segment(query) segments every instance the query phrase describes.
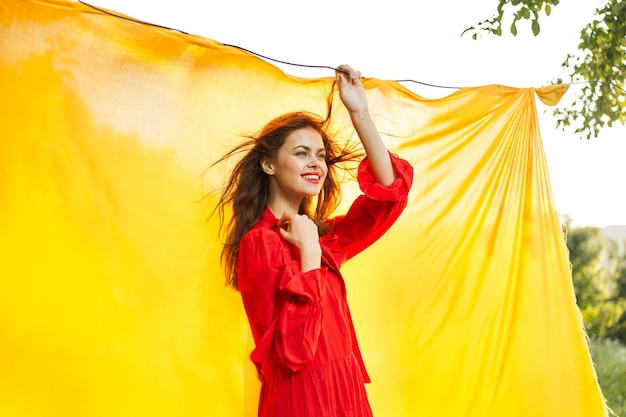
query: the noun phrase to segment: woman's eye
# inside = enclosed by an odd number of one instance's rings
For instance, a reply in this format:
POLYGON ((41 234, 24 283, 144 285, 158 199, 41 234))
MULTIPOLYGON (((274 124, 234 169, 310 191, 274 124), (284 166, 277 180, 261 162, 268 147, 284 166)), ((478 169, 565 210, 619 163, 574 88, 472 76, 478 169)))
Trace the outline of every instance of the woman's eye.
POLYGON ((306 156, 306 152, 304 151, 298 151, 297 153, 296 151, 296 156, 306 156))
POLYGON ((325 160, 326 156, 325 154, 319 154, 318 153, 317 158, 321 160, 325 160))

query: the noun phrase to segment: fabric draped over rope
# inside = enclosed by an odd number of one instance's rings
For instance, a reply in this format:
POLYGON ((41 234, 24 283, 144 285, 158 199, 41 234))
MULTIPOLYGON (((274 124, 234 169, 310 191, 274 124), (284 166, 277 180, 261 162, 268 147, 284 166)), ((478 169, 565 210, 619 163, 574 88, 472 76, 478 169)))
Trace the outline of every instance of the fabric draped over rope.
MULTIPOLYGON (((333 78, 307 79, 291 76, 247 52, 207 39, 114 17, 73 1, 2 0, 0 10, 0 416, 253 416, 258 387, 250 359, 251 337, 238 293, 224 287, 219 261, 218 216, 210 217, 220 187, 233 161, 208 169, 223 153, 278 114, 299 109, 325 115, 333 78)), ((407 209, 389 233, 344 268, 357 333, 372 382, 367 388, 375 416, 593 417, 606 415, 574 297, 564 238, 555 209, 537 120, 535 94, 547 105, 556 104, 568 86, 517 89, 498 85, 462 89, 442 99, 426 99, 391 81, 364 79, 371 111, 389 149, 414 164, 415 180, 407 209)), ((347 117, 336 97, 332 127, 340 141, 356 140, 347 117)), ((344 184, 344 210, 359 192, 353 180, 344 184)))

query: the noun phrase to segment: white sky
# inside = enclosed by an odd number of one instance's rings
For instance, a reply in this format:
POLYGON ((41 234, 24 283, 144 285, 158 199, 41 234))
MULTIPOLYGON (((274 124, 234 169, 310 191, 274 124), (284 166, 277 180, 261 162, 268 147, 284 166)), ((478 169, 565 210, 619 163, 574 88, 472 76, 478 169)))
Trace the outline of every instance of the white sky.
MULTIPOLYGON (((237 46, 277 59, 303 64, 335 66, 347 63, 360 70, 364 76, 382 79, 412 79, 434 84, 452 86, 473 86, 489 84, 502 84, 517 87, 540 87, 560 77, 567 81, 568 77, 561 67, 568 53, 576 53, 581 28, 593 19, 594 10, 602 5, 603 0, 570 1, 553 8, 551 16, 540 20, 541 34, 533 38, 527 22, 518 24, 518 37, 506 34, 501 37, 485 35, 475 41, 468 36, 459 37, 464 29, 492 16, 497 5, 497 0, 449 0, 427 1, 405 0, 319 0, 315 2, 291 0, 223 0, 219 3, 203 0, 85 0, 90 4, 122 13, 135 18, 237 46)), ((559 212, 569 215, 577 225, 626 225, 626 128, 622 125, 603 131, 599 137, 590 141, 577 139, 572 131, 558 131, 550 109, 538 102, 541 127, 556 207, 559 212)), ((288 66, 279 66, 287 73, 305 77, 330 76, 327 70, 309 70, 288 66)), ((404 83, 424 97, 441 97, 455 90, 435 89, 404 83)), ((572 86, 560 103, 567 103, 574 99, 579 86, 572 86)))

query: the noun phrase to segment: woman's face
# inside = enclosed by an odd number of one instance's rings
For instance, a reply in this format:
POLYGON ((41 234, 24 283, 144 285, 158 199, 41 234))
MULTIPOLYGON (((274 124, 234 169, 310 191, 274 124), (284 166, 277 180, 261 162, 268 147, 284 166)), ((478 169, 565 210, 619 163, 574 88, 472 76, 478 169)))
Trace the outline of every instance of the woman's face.
POLYGON ((312 128, 303 128, 291 132, 285 139, 284 143, 279 149, 276 159, 272 161, 268 160, 263 162, 263 169, 270 177, 270 192, 276 194, 272 197, 278 197, 297 204, 305 197, 318 195, 325 181, 328 169, 326 164, 324 143, 320 134, 312 128))

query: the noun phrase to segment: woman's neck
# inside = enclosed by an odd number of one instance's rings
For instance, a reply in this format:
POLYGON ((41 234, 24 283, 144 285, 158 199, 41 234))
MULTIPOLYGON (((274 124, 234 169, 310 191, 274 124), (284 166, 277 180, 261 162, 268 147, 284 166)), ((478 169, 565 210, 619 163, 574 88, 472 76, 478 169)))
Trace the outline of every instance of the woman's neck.
POLYGON ((297 214, 301 203, 301 201, 290 201, 283 199, 269 197, 267 205, 272 213, 276 218, 281 218, 283 214, 297 214))

